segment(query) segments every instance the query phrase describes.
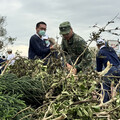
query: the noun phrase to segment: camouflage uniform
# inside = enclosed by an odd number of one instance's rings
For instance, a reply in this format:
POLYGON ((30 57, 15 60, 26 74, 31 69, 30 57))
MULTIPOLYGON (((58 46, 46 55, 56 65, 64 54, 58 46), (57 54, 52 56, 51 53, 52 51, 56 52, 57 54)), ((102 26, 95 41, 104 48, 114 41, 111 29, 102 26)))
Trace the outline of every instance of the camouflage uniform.
MULTIPOLYGON (((72 37, 68 40, 65 40, 63 37, 62 42, 61 47, 62 45, 62 50, 66 52, 66 59, 69 64, 73 65, 78 57, 80 54, 81 56, 81 54, 87 46, 86 43, 83 38, 74 33, 73 33, 72 37)), ((76 65, 75 66, 75 67, 77 70, 78 73, 79 71, 86 68, 91 62, 91 55, 88 49, 86 49, 85 53, 80 57, 76 65)))

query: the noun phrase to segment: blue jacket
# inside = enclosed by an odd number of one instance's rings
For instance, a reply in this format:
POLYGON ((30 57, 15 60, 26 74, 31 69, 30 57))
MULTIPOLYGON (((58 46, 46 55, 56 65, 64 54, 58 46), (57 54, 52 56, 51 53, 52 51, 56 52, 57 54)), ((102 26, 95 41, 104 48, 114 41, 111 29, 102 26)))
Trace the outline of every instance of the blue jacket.
POLYGON ((96 58, 97 70, 98 72, 102 71, 103 66, 106 67, 107 66, 107 62, 110 61, 110 62, 113 66, 117 66, 120 65, 119 57, 117 55, 115 51, 112 47, 105 47, 107 46, 104 47, 100 49, 96 58))
MULTIPOLYGON (((2 63, 6 61, 7 60, 5 60, 1 58, 0 59, 0 66, 2 66, 2 63)), ((0 73, 1 75, 1 71, 5 68, 3 66, 1 70, 0 68, 0 73)))
POLYGON ((33 35, 30 39, 29 45, 28 58, 31 59, 35 59, 36 57, 42 59, 46 57, 50 52, 50 47, 46 47, 45 41, 41 39, 35 34, 36 35, 33 35))

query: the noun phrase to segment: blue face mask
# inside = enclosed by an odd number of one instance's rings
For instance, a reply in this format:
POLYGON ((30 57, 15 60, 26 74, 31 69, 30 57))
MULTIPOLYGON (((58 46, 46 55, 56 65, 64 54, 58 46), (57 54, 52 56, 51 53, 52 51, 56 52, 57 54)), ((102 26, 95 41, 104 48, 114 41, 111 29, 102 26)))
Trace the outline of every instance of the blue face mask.
POLYGON ((37 33, 41 36, 44 36, 45 35, 45 31, 43 30, 41 30, 37 33))

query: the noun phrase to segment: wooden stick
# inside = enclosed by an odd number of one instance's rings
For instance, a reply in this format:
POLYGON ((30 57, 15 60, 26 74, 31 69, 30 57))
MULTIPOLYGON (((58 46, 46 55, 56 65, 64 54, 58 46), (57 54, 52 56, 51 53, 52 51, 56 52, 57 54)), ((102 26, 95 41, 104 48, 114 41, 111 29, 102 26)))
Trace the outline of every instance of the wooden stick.
POLYGON ((19 114, 24 111, 30 109, 31 107, 30 106, 28 107, 24 109, 23 109, 16 114, 13 118, 14 118, 19 114))

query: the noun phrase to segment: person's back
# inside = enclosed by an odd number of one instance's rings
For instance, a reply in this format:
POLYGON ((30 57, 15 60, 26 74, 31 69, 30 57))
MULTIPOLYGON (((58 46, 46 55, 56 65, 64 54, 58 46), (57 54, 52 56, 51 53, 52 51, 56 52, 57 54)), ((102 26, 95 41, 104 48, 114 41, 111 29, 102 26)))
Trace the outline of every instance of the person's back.
POLYGON ((106 47, 105 42, 105 41, 100 38, 97 40, 97 46, 99 50, 97 55, 96 58, 96 63, 97 71, 100 72, 104 69, 102 68, 105 68, 107 65, 108 60, 112 65, 113 66, 119 66, 120 64, 119 58, 116 53, 114 49, 111 47, 107 45, 106 47))
POLYGON ((15 59, 15 55, 13 54, 11 49, 8 49, 7 52, 8 53, 7 62, 12 61, 8 64, 11 65, 13 65, 15 62, 14 57, 15 59))
POLYGON ((9 65, 13 65, 15 61, 14 59, 13 61, 12 59, 16 58, 15 57, 15 55, 13 54, 9 54, 7 58, 7 60, 11 61, 10 60, 12 60, 11 62, 10 63, 9 65))
POLYGON ((98 54, 99 57, 101 57, 105 68, 107 65, 107 61, 109 61, 113 66, 117 66, 120 65, 120 62, 118 57, 115 51, 112 47, 106 47, 106 46, 102 48, 101 49, 98 54))

